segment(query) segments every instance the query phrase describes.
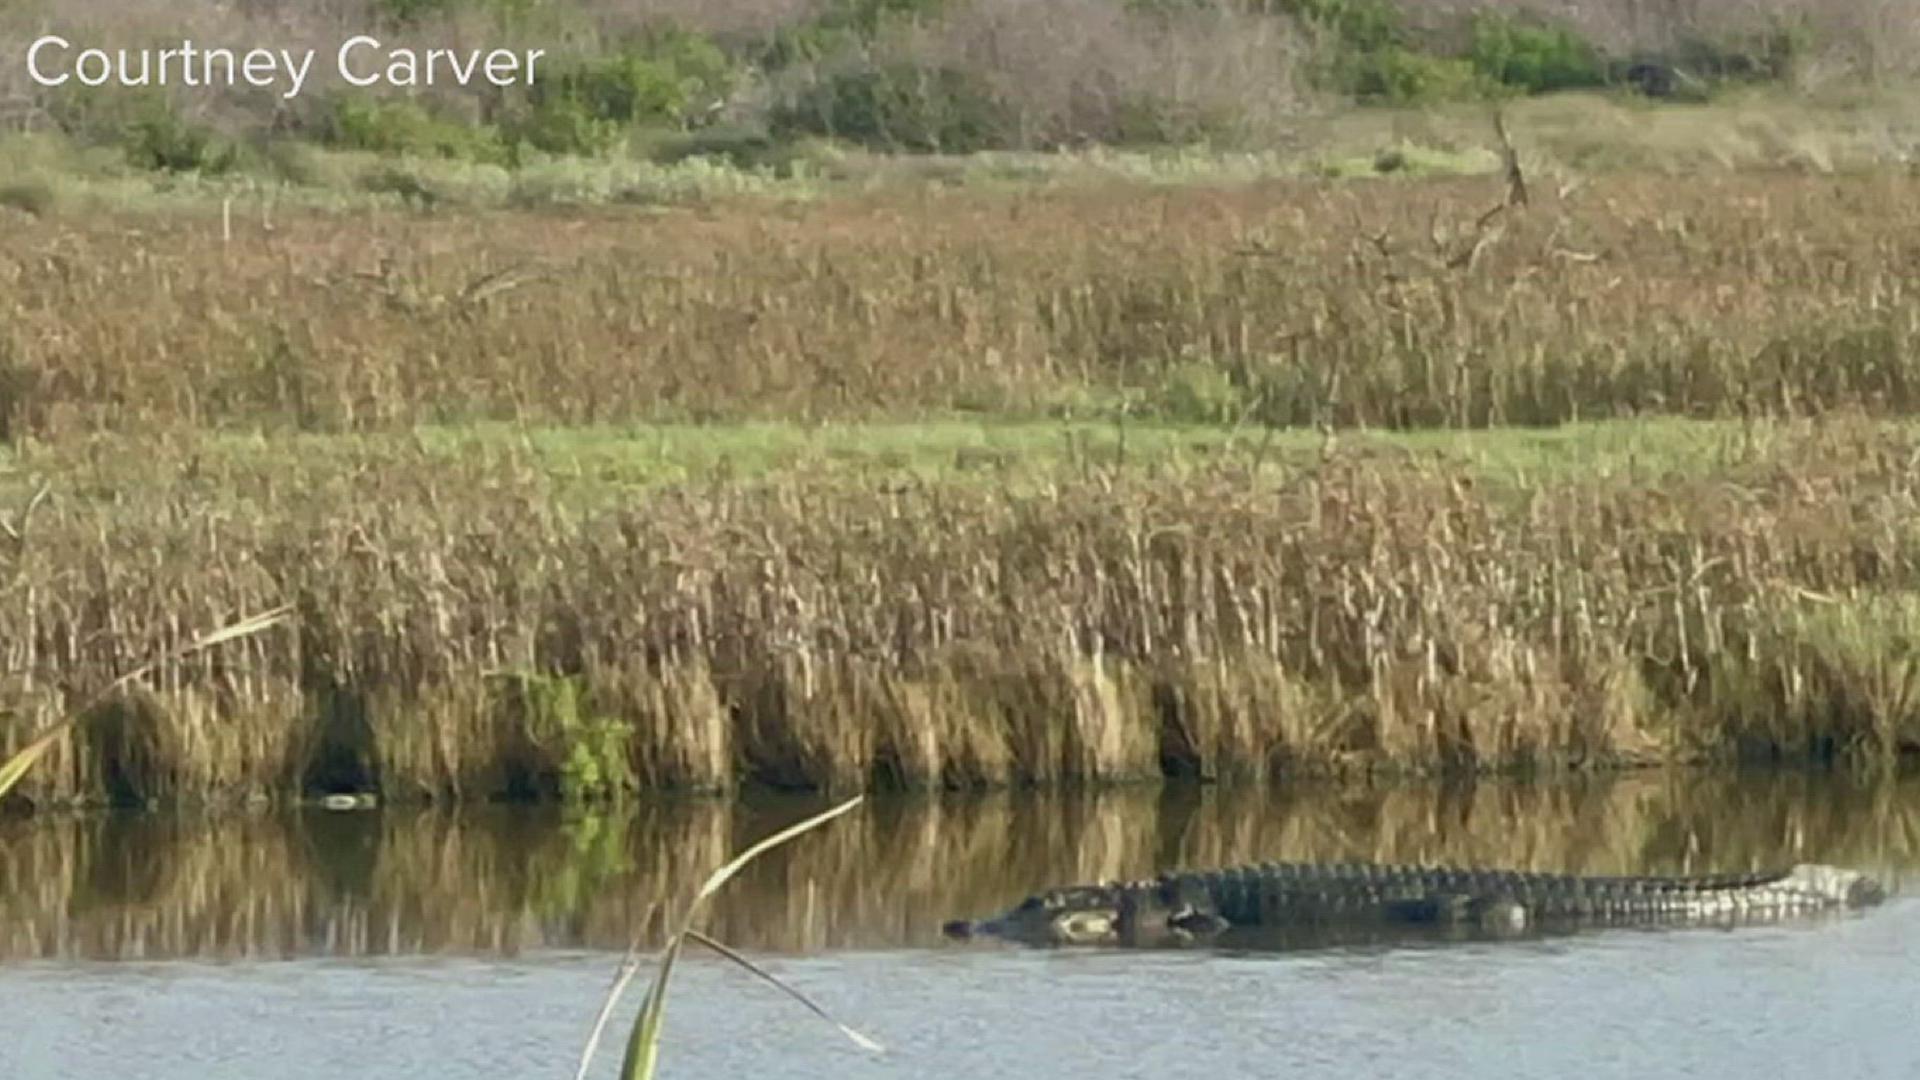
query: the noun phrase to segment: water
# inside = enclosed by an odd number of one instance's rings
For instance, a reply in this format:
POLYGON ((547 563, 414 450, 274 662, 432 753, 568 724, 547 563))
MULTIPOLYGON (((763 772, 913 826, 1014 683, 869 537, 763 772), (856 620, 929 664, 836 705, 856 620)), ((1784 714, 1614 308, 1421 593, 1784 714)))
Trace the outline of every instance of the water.
MULTIPOLYGON (((1440 860, 1596 873, 1720 871, 1815 859, 1867 869, 1899 889, 1920 884, 1920 778, 1867 784, 1799 775, 1737 778, 1691 774, 1521 786, 1132 791, 1091 796, 879 800, 763 860, 717 898, 709 928, 889 1047, 871 1058, 745 972, 698 952, 677 972, 662 1069, 666 1076, 1102 1076, 1661 1077, 1747 1075, 1919 1076, 1920 901, 1904 894, 1860 917, 1730 931, 1610 931, 1533 941, 1338 947, 1278 952, 1055 952, 946 945, 937 932, 945 918, 990 913, 1041 885, 1259 858, 1440 860)), ((654 942, 698 878, 733 851, 822 803, 783 799, 742 804, 678 803, 580 819, 510 807, 454 815, 412 812, 109 816, 0 822, 0 1078, 567 1077, 632 932, 654 942)), ((596 1075, 610 1076, 637 990, 622 1009, 596 1075)))

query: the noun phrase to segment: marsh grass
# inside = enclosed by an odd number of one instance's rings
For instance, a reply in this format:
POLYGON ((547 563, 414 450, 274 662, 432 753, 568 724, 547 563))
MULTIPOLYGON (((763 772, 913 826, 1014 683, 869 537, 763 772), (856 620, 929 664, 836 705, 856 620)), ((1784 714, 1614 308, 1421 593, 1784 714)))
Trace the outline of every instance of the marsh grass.
MULTIPOLYGON (((74 714, 34 732, 0 764, 0 798, 4 798, 44 756, 77 726, 90 733, 103 726, 114 730, 106 739, 113 747, 100 755, 110 786, 116 776, 151 770, 155 754, 136 744, 140 735, 156 727, 142 715, 153 707, 146 702, 123 703, 114 701, 115 695, 159 669, 226 642, 248 638, 285 621, 291 609, 283 606, 236 622, 168 650, 112 680, 80 704, 74 714)), ((230 758, 195 745, 173 755, 179 760, 219 765, 230 758)), ((17 529, 12 531, 15 539, 20 539, 17 529)))
POLYGON ((541 426, 1008 417, 1411 429, 1534 426, 1629 416, 1809 416, 1841 408, 1900 415, 1916 408, 1910 290, 1915 178, 1885 169, 1858 174, 1599 175, 1584 183, 1535 175, 1533 204, 1496 211, 1505 188, 1485 177, 1360 184, 1292 179, 1225 187, 1112 184, 1039 191, 895 190, 783 207, 752 199, 665 213, 260 214, 238 205, 229 243, 216 215, 28 222, 0 238, 0 415, 11 438, 180 429, 340 433, 499 421, 541 426))
POLYGON ((259 637, 167 667, 87 739, 58 746, 20 792, 36 802, 244 799, 301 792, 376 791, 391 799, 557 796, 590 803, 653 789, 960 787, 1121 782, 1162 777, 1587 768, 1753 756, 1883 763, 1920 745, 1906 600, 1920 585, 1920 445, 1906 424, 1836 417, 1807 423, 1595 425, 1578 432, 1357 437, 1277 447, 1256 436, 1191 455, 1186 436, 1136 441, 1125 458, 1084 451, 1022 458, 984 474, 960 465, 823 461, 813 446, 733 471, 718 455, 690 474, 654 468, 657 442, 589 468, 564 464, 585 445, 340 443, 294 470, 214 442, 174 441, 171 455, 127 452, 148 442, 108 438, 26 452, 16 467, 50 485, 8 567, 22 584, 0 615, 9 747, 69 709, 74 678, 127 669, 225 612, 288 602, 297 633, 259 637))
POLYGON ((1008 191, 896 189, 802 205, 718 203, 700 212, 237 217, 232 241, 192 217, 31 223, 0 238, 0 504, 8 507, 0 626, 0 745, 15 748, 73 709, 83 680, 126 670, 228 613, 292 603, 299 632, 170 665, 49 759, 19 791, 38 802, 250 799, 273 794, 376 791, 399 800, 546 796, 595 803, 650 789, 964 787, 1331 772, 1561 769, 1748 756, 1886 761, 1917 746, 1907 625, 1884 606, 1916 589, 1915 396, 1911 175, 1883 169, 1858 175, 1598 176, 1581 185, 1536 170, 1527 206, 1484 178, 1144 189, 1136 184, 1008 191))

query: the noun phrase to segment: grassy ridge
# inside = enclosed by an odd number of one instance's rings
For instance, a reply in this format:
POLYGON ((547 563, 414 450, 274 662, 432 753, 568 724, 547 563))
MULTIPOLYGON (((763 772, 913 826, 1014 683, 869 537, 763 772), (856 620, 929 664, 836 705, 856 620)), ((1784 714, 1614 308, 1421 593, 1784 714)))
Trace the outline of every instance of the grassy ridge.
MULTIPOLYGON (((798 458, 792 468, 638 482, 540 459, 513 444, 452 454, 397 442, 258 468, 245 454, 103 437, 29 459, 60 493, 31 518, 0 624, 10 739, 57 713, 76 691, 240 612, 294 603, 298 632, 274 631, 165 668, 152 687, 101 710, 20 789, 37 800, 242 798, 301 790, 380 788, 391 797, 533 795, 597 798, 651 787, 727 788, 742 780, 836 788, 1128 780, 1172 774, 1259 778, 1283 772, 1590 765, 1757 754, 1881 761, 1920 744, 1919 494, 1912 469, 1920 444, 1907 426, 1830 420, 1810 425, 1653 429, 1612 473, 1535 453, 1437 453, 1347 436, 1313 450, 1250 438, 1201 454, 1092 446, 1060 459, 910 468, 798 458)), ((1589 435, 1601 446, 1634 442, 1602 426, 1589 435)))
MULTIPOLYGON (((1721 872, 1780 866, 1807 859, 1857 867, 1898 886, 1920 875, 1920 787, 1912 777, 1857 784, 1794 773, 1761 777, 1684 773, 1562 785, 1393 785, 1374 791, 1292 784, 1282 789, 1131 790, 1030 799, 872 800, 844 821, 750 867, 710 908, 709 932, 753 952, 934 944, 943 919, 998 910, 1045 883, 1139 877, 1173 866, 1207 866, 1270 858, 1436 862, 1599 874, 1721 872)), ((756 832, 796 816, 793 809, 742 801, 646 802, 563 819, 519 811, 473 815, 311 814, 288 823, 273 815, 84 815, 0 829, 0 960, 46 959, 501 953, 547 948, 625 949, 637 932, 651 948, 685 915, 688 891, 662 884, 696 882, 756 832)))
MULTIPOLYGON (((344 213, 520 209, 705 207, 746 197, 791 204, 881 189, 912 191, 956 187, 990 190, 1133 184, 1218 186, 1281 179, 1488 174, 1499 170, 1483 102, 1453 102, 1417 107, 1330 108, 1291 118, 1274 145, 1079 146, 1068 150, 896 155, 828 142, 802 141, 768 162, 725 152, 543 157, 508 166, 417 154, 292 144, 274 149, 275 169, 228 172, 156 172, 127 163, 118 152, 50 134, 0 135, 0 222, 83 218, 100 213, 215 212, 229 200, 241 225, 310 210, 344 213)), ((1656 105, 1607 93, 1565 92, 1503 103, 1531 170, 1566 175, 1636 170, 1667 175, 1751 170, 1827 174, 1902 167, 1920 135, 1920 115, 1911 96, 1889 89, 1808 96, 1772 87, 1721 93, 1705 103, 1656 105)))

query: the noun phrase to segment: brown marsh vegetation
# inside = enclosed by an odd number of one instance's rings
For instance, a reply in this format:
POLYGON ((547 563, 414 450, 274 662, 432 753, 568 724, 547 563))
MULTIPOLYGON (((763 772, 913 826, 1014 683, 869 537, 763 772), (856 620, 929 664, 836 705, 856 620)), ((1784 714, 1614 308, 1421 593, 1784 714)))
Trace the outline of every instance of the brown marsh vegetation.
POLYGON ((86 686, 239 613, 293 603, 295 623, 178 663, 96 715, 21 785, 33 799, 171 799, 376 788, 393 797, 559 793, 589 797, 648 787, 724 788, 744 778, 782 785, 973 785, 1361 769, 1594 765, 1744 754, 1885 759, 1920 742, 1914 590, 1920 561, 1920 443, 1907 429, 1826 423, 1748 446, 1737 428, 1704 471, 1566 477, 1518 486, 1471 462, 1357 446, 1304 460, 1259 460, 1257 447, 1187 468, 1087 463, 1001 484, 867 472, 694 482, 581 496, 576 483, 496 457, 364 459, 292 476, 183 462, 169 479, 116 474, 136 448, 91 441, 70 460, 18 546, 0 632, 14 732, 38 729, 86 686))
POLYGON ((0 238, 0 411, 15 449, 0 478, 11 511, 0 549, 0 750, 134 664, 243 614, 294 604, 294 624, 174 665, 90 718, 19 790, 35 802, 233 798, 374 787, 392 798, 555 794, 589 799, 649 788, 963 786, 1329 771, 1589 766, 1744 755, 1885 762, 1920 743, 1916 434, 1897 419, 1916 408, 1915 178, 1888 171, 1856 176, 1600 177, 1583 186, 1535 176, 1530 204, 1504 207, 1489 181, 886 193, 801 207, 729 204, 687 214, 235 220, 147 219, 31 224, 0 238), (613 424, 644 448, 661 421, 934 419, 1091 417, 1114 425, 1101 453, 958 455, 929 474, 876 455, 753 475, 724 452, 695 473, 636 479, 602 458, 553 463, 530 450, 535 426, 613 424), (1625 416, 1733 418, 1693 450, 1602 471, 1572 463, 1509 471, 1347 428, 1462 429, 1625 416), (1143 419, 1185 424, 1212 449, 1177 459, 1127 450, 1143 419), (452 454, 432 434, 486 419, 519 426, 452 454), (1313 451, 1270 433, 1280 425, 1325 425, 1344 434, 1313 451))
POLYGON ((1864 175, 1597 176, 1587 183, 1536 176, 1529 206, 1500 210, 1500 187, 1487 177, 1409 182, 1293 181, 1231 187, 1110 185, 1014 191, 903 188, 803 205, 729 203, 698 211, 267 217, 239 206, 227 243, 217 215, 25 223, 0 237, 0 429, 13 438, 179 427, 357 432, 493 418, 538 425, 678 420, 916 418, 932 413, 1151 415, 1186 421, 1394 427, 1536 425, 1637 414, 1700 416, 1812 415, 1842 407, 1903 414, 1920 404, 1912 268, 1920 254, 1920 177, 1881 169, 1864 175))

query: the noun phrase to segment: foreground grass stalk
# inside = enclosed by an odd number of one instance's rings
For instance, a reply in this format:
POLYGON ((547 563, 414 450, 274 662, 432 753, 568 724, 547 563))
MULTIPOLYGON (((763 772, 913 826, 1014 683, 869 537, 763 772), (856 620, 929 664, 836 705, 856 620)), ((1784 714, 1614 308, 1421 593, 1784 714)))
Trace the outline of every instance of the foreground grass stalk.
MULTIPOLYGON (((686 940, 699 942, 785 992, 822 1019, 832 1024, 857 1046, 875 1053, 883 1048, 872 1039, 833 1019, 820 1007, 744 957, 699 931, 693 924, 708 900, 728 881, 755 858, 855 808, 865 797, 858 796, 761 840, 716 870, 705 880, 691 902, 679 928, 670 937, 660 957, 658 972, 632 1027, 620 1071, 625 1080, 652 1080, 657 1066, 668 982, 686 940)), ((637 967, 630 951, 597 1018, 582 1055, 576 1078, 584 1080, 605 1024, 637 967)))

